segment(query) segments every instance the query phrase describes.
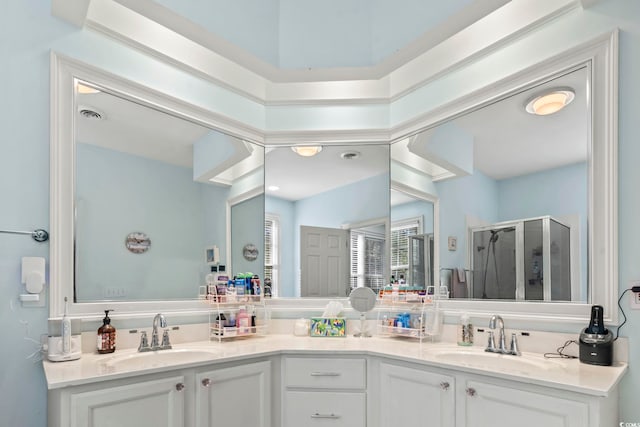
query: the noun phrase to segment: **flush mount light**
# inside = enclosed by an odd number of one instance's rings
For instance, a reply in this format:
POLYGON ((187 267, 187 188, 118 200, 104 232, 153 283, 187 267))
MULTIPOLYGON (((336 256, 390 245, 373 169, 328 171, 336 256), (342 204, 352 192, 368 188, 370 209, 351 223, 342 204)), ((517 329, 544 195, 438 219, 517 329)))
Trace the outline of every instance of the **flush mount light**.
POLYGON ((277 191, 281 188, 275 185, 271 185, 267 187, 269 191, 277 191))
POLYGON ((100 92, 101 91, 93 87, 78 82, 76 86, 76 90, 78 94, 95 94, 100 92))
POLYGON ((305 157, 310 157, 315 155, 321 152, 322 150, 322 146, 295 146, 290 148, 299 155, 305 157))
POLYGON ((526 105, 526 111, 531 114, 540 115, 548 115, 558 112, 572 102, 575 96, 575 93, 573 89, 568 87, 563 87, 561 88, 554 88, 535 96, 528 101, 526 105))

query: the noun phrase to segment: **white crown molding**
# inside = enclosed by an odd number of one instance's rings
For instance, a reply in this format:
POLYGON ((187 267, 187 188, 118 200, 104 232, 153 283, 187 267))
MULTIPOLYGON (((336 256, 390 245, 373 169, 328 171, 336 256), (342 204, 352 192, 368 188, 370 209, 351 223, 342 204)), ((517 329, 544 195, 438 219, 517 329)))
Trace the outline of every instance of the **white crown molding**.
POLYGON ((327 103, 390 103, 447 72, 459 67, 545 23, 580 6, 580 0, 513 0, 449 38, 433 46, 421 38, 392 60, 380 64, 380 71, 373 72, 369 69, 324 69, 304 72, 304 78, 290 70, 283 70, 262 64, 256 59, 252 62, 238 57, 239 50, 211 35, 205 35, 194 26, 188 27, 184 20, 157 5, 152 8, 153 2, 134 2, 127 0, 52 0, 52 14, 77 25, 91 29, 255 101, 265 104, 312 105, 327 103), (181 28, 180 33, 160 23, 181 28), (243 62, 243 66, 227 57, 243 62))

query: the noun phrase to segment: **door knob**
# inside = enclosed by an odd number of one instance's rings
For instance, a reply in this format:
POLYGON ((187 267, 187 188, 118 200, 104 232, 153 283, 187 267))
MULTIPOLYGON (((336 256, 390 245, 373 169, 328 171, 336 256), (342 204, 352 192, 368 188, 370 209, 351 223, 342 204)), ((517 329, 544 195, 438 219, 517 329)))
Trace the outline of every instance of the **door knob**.
POLYGON ((208 378, 203 378, 201 382, 202 386, 206 387, 210 387, 211 383, 211 380, 208 378))
POLYGON ((185 387, 184 383, 177 383, 175 386, 176 390, 180 392, 183 391, 183 390, 185 387))
POLYGON ((473 397, 477 394, 477 392, 474 388, 468 387, 470 388, 466 388, 466 392, 468 396, 473 397))

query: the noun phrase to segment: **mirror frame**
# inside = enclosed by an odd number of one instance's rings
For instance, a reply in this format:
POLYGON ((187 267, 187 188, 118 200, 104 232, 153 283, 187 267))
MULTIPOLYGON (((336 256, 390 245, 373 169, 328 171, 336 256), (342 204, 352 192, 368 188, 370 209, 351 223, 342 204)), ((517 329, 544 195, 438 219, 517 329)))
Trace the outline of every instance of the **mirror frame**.
MULTIPOLYGON (((618 325, 618 171, 617 166, 618 34, 615 30, 539 63, 525 70, 503 78, 484 88, 389 129, 387 141, 393 143, 525 87, 530 83, 581 63, 589 63, 591 68, 591 156, 589 187, 590 192, 588 237, 590 259, 597 257, 598 262, 589 262, 589 303, 536 303, 500 301, 442 301, 445 315, 458 315, 464 311, 473 316, 485 318, 494 313, 519 321, 550 325, 555 323, 582 324, 588 319, 591 304, 599 304, 605 307, 605 322, 618 325)), ((75 160, 73 145, 74 116, 73 111, 73 77, 83 79, 110 88, 130 99, 167 110, 216 130, 263 145, 269 134, 224 118, 212 112, 52 52, 51 61, 51 160, 50 318, 62 317, 65 296, 73 296, 73 220, 74 168, 69 167, 75 160)), ((204 313, 207 309, 198 300, 124 303, 93 303, 69 304, 70 316, 99 319, 101 310, 115 307, 117 316, 131 317, 144 316, 154 312, 204 313)), ((274 317, 292 318, 322 311, 328 299, 281 298, 269 301, 274 317)), ((310 132, 314 142, 325 144, 345 143, 339 134, 310 132)), ((296 142, 299 134, 288 138, 275 134, 268 145, 289 145, 296 142)), ((358 140, 380 140, 380 131, 359 132, 358 140)), ((434 235, 435 245, 440 241, 439 231, 436 226, 434 235)), ((438 218, 437 199, 434 208, 434 221, 438 218)))

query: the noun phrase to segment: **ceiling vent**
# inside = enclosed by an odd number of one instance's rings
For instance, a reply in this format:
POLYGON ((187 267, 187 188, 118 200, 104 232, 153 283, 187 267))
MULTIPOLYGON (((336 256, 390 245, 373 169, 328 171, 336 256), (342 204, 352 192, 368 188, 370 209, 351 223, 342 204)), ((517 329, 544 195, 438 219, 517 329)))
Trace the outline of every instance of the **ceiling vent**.
POLYGON ((105 118, 104 114, 90 107, 85 107, 83 106, 78 109, 80 115, 84 118, 94 120, 102 120, 105 118))
POLYGON ((341 157, 346 160, 352 160, 357 158, 361 156, 360 152, 354 151, 349 151, 341 153, 341 157))

